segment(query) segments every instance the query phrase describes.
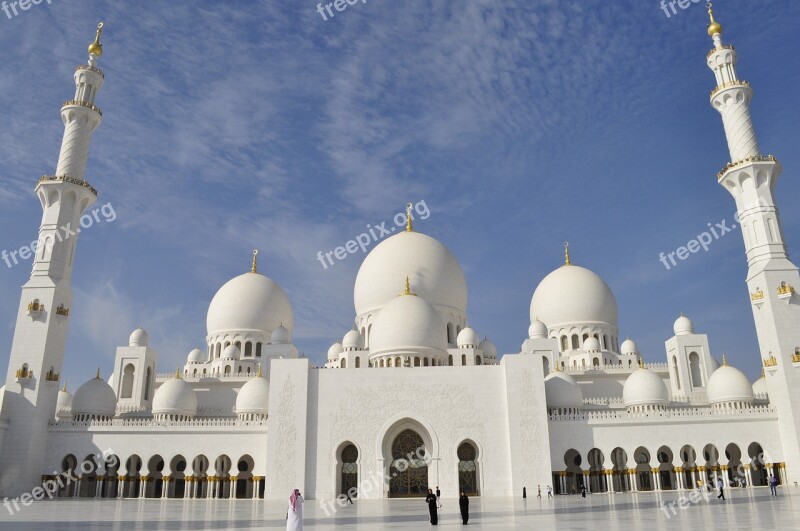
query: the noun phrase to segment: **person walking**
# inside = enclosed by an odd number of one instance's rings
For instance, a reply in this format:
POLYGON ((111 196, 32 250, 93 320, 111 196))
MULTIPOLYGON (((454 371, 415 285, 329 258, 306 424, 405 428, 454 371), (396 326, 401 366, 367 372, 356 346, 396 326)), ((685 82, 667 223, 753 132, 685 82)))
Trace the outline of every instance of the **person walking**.
POLYGON ((716 499, 720 499, 721 498, 724 502, 726 499, 724 495, 724 482, 722 478, 718 478, 717 481, 717 486, 719 490, 719 494, 716 499))
POLYGON ((303 505, 304 501, 298 489, 294 489, 289 499, 289 504, 287 512, 287 520, 286 531, 303 531, 303 505))
POLYGON ((586 488, 584 484, 581 484, 580 489, 582 499, 586 497, 586 488))
POLYGON ((541 485, 538 485, 537 488, 537 498, 541 498, 541 485))
POLYGON ((467 496, 463 490, 462 490, 460 495, 459 502, 461 516, 463 525, 467 525, 469 517, 469 500, 467 496))
POLYGON ((436 497, 437 507, 439 508, 443 507, 442 506, 440 502, 441 491, 439 490, 439 486, 437 486, 435 491, 436 497))
POLYGON ((549 485, 547 485, 546 489, 548 498, 552 498, 553 497, 552 492, 552 487, 549 485))
POLYGON ((526 487, 524 485, 523 488, 522 495, 523 499, 526 499, 527 497, 526 487))
POLYGON ((771 496, 777 496, 777 489, 776 489, 778 482, 777 478, 775 475, 771 475, 769 479, 769 484, 771 496))
POLYGON ((437 501, 436 496, 431 489, 428 489, 428 493, 425 500, 428 505, 430 517, 430 525, 438 525, 437 501))

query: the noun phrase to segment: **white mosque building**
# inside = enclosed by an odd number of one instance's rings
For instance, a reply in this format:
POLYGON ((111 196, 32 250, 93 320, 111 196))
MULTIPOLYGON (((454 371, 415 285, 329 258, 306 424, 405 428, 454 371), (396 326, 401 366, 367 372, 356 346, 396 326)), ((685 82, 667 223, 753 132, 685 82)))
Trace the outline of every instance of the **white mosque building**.
POLYGON ((782 166, 773 157, 761 155, 749 113, 751 86, 737 77, 737 50, 722 42, 722 28, 712 16, 708 32, 714 44, 706 59, 717 80, 710 104, 721 114, 732 160, 718 175, 718 181, 736 200, 748 260, 747 301, 752 307, 765 374, 752 385, 741 371, 713 357, 708 337, 686 316, 677 317, 661 363, 644 363, 633 339, 620 340, 617 303, 610 287, 590 269, 571 263, 567 247, 564 263, 541 281, 531 298, 529 331, 518 352, 498 356, 495 346, 467 325, 468 288, 459 262, 443 244, 411 227, 379 243, 364 260, 355 282, 353 328, 329 349, 324 367, 300 356, 292 342, 293 314, 290 300, 278 283, 259 272, 255 254, 249 271, 224 283, 208 306, 206 348, 191 350, 182 369, 158 373, 158 355, 143 329, 134 330, 127 344, 117 348, 113 374, 93 377, 72 394, 59 382, 70 316, 72 264, 77 238, 61 239, 58 228, 77 221, 97 197, 84 175, 91 137, 103 117, 94 101, 102 85, 100 27, 87 63, 75 70, 76 95, 61 108, 65 132, 55 175, 42 177, 35 188, 44 212, 32 275, 23 287, 5 384, 0 390, 0 496, 18 496, 67 473, 76 480, 59 483, 57 496, 119 498, 263 498, 284 500, 295 487, 309 499, 327 501, 352 488, 363 499, 419 496, 438 484, 446 497, 460 490, 486 497, 517 496, 538 486, 553 485, 556 493, 574 493, 583 484, 592 492, 683 490, 719 478, 764 486, 770 474, 786 485, 800 482, 800 305, 798 268, 788 259, 773 193, 782 166))

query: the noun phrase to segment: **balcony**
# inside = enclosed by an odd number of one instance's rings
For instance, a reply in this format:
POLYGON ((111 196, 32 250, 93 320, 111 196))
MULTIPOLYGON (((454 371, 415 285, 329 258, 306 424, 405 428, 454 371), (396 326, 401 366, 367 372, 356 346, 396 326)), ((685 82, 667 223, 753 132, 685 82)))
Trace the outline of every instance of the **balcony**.
POLYGON ((96 196, 98 192, 85 180, 72 177, 64 176, 45 176, 40 177, 39 183, 46 182, 65 182, 81 186, 86 188, 96 196))
POLYGON ((773 367, 777 366, 778 361, 775 357, 775 356, 771 354, 769 358, 763 361, 764 367, 773 367))
POLYGON ((793 286, 783 283, 777 288, 778 298, 784 299, 791 298, 795 291, 793 286))
POLYGON ((85 101, 75 100, 70 100, 63 103, 62 107, 73 106, 79 106, 87 108, 92 110, 98 113, 102 118, 102 111, 98 107, 91 103, 85 101))
POLYGON ((67 308, 62 304, 60 304, 56 309, 56 313, 57 315, 66 317, 69 316, 69 312, 70 312, 69 308, 67 308))

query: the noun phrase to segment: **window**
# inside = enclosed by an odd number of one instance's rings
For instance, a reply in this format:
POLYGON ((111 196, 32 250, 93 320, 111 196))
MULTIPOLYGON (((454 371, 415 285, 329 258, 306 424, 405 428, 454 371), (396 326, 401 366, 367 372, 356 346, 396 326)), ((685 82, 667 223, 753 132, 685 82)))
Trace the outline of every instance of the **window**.
POLYGON ((560 340, 561 344, 561 352, 565 351, 569 349, 569 343, 568 338, 566 335, 562 335, 560 340))
POLYGON ((476 460, 477 452, 474 446, 468 442, 464 442, 457 449, 458 465, 459 491, 464 491, 467 496, 474 496, 478 494, 477 473, 477 465, 476 460))
POLYGON ((122 386, 120 391, 121 395, 121 398, 132 398, 133 392, 134 381, 135 371, 134 365, 129 363, 125 367, 123 370, 122 386))
POLYGON ((144 396, 144 400, 151 400, 152 378, 153 380, 152 373, 152 368, 148 367, 146 374, 145 387, 144 396))
POLYGON ((572 343, 572 349, 575 350, 579 349, 579 337, 577 334, 573 334, 571 339, 572 343))
POLYGON ((691 382, 693 387, 702 387, 703 385, 700 363, 699 355, 695 352, 691 352, 689 356, 689 361, 691 382))

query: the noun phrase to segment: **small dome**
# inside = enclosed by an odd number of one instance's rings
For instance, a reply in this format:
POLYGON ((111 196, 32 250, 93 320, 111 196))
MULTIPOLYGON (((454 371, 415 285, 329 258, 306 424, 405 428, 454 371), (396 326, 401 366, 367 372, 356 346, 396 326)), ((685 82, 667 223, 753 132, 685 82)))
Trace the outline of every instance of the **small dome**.
POLYGON ((116 396, 111 386, 100 378, 98 372, 98 376, 79 387, 74 396, 72 402, 72 409, 73 415, 96 415, 114 417, 116 410, 116 396))
POLYGON ((583 405, 583 396, 578 384, 573 377, 561 371, 556 371, 550 373, 545 379, 546 404, 548 408, 581 408, 583 405))
POLYGON ((364 346, 364 341, 359 331, 355 330, 350 330, 344 337, 342 345, 345 350, 363 350, 364 346))
POLYGON ((239 359, 240 355, 240 351, 235 345, 231 344, 224 349, 221 355, 221 358, 239 359))
POLYGON ((69 418, 72 416, 71 412, 73 401, 73 395, 66 390, 66 384, 58 393, 56 409, 56 417, 60 419, 69 418))
POLYGON ((594 353, 600 351, 600 344, 598 340, 593 337, 588 337, 584 342, 583 347, 583 351, 589 353, 594 353))
POLYGON ((133 331, 129 339, 129 346, 140 346, 147 347, 149 343, 149 335, 144 329, 140 327, 133 331))
POLYGON ((666 405, 669 400, 669 396, 667 388, 662 379, 654 372, 644 367, 640 367, 627 378, 623 388, 623 401, 626 407, 630 406, 645 405, 666 405))
POLYGON ((754 398, 753 393, 753 388, 749 381, 743 372, 729 365, 723 361, 723 364, 711 374, 708 381, 707 388, 707 396, 710 403, 715 404, 727 402, 752 402, 754 398))
POLYGON ((262 414, 266 415, 268 411, 269 387, 268 381, 261 376, 260 372, 257 376, 243 385, 236 398, 236 414, 262 414))
POLYGON ((457 337, 456 341, 458 348, 473 348, 477 347, 480 342, 479 337, 475 330, 470 327, 466 327, 460 331, 457 337))
POLYGON ((389 352, 428 352, 432 351, 447 352, 447 340, 445 326, 438 312, 427 302, 422 297, 409 294, 397 296, 389 303, 381 309, 374 323, 370 341, 371 355, 389 352))
POLYGON ((760 378, 754 382, 752 386, 752 390, 754 395, 768 395, 768 391, 765 377, 763 374, 760 378))
POLYGON ((627 355, 635 355, 639 353, 637 344, 628 337, 622 344, 620 348, 620 354, 627 355))
POLYGON ((675 335, 686 335, 694 333, 693 324, 691 320, 687 317, 682 314, 675 322, 673 328, 675 335))
POLYGON ((483 339, 477 347, 483 352, 484 356, 492 357, 496 357, 497 353, 496 347, 489 339, 483 339))
POLYGON ((156 391, 152 403, 152 411, 154 415, 181 415, 194 416, 197 411, 197 399, 195 393, 190 384, 179 377, 175 377, 161 385, 156 391))
POLYGON ((199 348, 195 348, 188 354, 187 359, 187 363, 204 363, 206 360, 206 356, 199 348))
POLYGON ((288 329, 281 324, 272 331, 270 343, 273 344, 289 344, 291 341, 291 335, 288 329))
POLYGON ((548 334, 548 330, 546 325, 542 322, 537 319, 532 322, 529 328, 529 339, 541 339, 546 338, 548 334))
POLYGON ((329 347, 327 355, 328 360, 336 360, 343 351, 343 345, 337 341, 329 347))

